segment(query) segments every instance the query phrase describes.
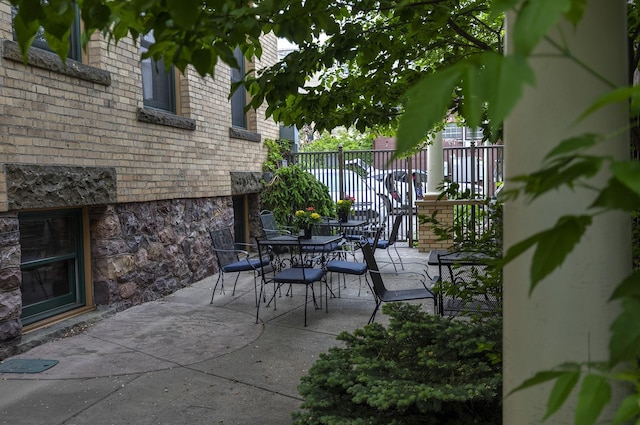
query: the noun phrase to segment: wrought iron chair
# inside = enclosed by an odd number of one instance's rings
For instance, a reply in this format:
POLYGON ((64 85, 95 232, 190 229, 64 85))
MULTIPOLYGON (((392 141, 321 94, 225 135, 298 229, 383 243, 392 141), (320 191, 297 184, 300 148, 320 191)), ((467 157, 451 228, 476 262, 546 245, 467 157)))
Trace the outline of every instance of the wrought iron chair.
MULTIPOLYGON (((282 260, 278 261, 278 265, 270 268, 266 265, 262 265, 262 284, 260 285, 261 291, 258 298, 263 297, 263 291, 267 284, 273 282, 274 286, 274 292, 267 306, 272 300, 274 304, 274 311, 276 308, 276 295, 282 286, 299 284, 305 286, 304 317, 304 326, 307 327, 307 308, 309 291, 310 287, 315 307, 317 304, 313 286, 317 281, 327 286, 325 272, 323 268, 314 268, 310 262, 305 258, 299 238, 296 244, 292 244, 290 252, 290 257, 287 262, 282 260)), ((258 249, 260 257, 270 257, 274 254, 268 240, 257 240, 258 249)), ((325 311, 328 311, 328 297, 325 291, 325 311)), ((256 324, 259 320, 259 304, 256 315, 256 324)), ((322 296, 322 285, 320 288, 320 300, 322 296)))
MULTIPOLYGON (((364 276, 367 283, 370 286, 366 276, 367 268, 366 262, 349 261, 339 259, 326 262, 326 270, 331 273, 331 283, 333 280, 333 273, 338 273, 342 275, 344 287, 346 287, 346 275, 352 275, 359 276, 359 289, 358 296, 360 296, 361 290, 361 277, 364 276)), ((382 230, 382 228, 377 228, 373 241, 372 247, 374 252, 382 230)), ((338 296, 340 296, 340 283, 338 286, 338 296)), ((358 244, 366 240, 357 241, 358 244)))
POLYGON ((250 247, 253 245, 236 243, 229 228, 218 229, 210 230, 210 235, 218 267, 218 278, 214 287, 210 303, 213 303, 216 289, 219 283, 221 283, 221 293, 224 293, 224 275, 228 273, 236 273, 236 278, 234 284, 232 295, 235 295, 235 291, 238 279, 241 272, 250 271, 254 273, 254 288, 256 295, 256 305, 260 304, 258 301, 257 278, 261 271, 261 267, 269 264, 269 257, 252 256, 247 250, 236 249, 239 246, 245 246, 250 247))
POLYGON ((277 236, 284 235, 288 235, 292 234, 292 228, 278 225, 275 216, 273 212, 268 210, 262 210, 259 214, 262 225, 263 230, 265 234, 266 239, 270 239, 277 236))
POLYGON ((434 306, 438 304, 436 294, 426 285, 434 283, 426 276, 422 276, 420 280, 422 287, 407 289, 390 289, 386 287, 383 280, 376 261, 373 248, 371 244, 367 242, 362 246, 362 250, 372 282, 372 292, 373 290, 376 305, 368 323, 372 323, 380 306, 384 302, 392 302, 407 301, 425 299, 434 299, 434 306))
MULTIPOLYGON (((381 249, 386 251, 395 270, 397 274, 397 270, 396 263, 393 259, 391 255, 390 249, 392 246, 395 251, 401 266, 401 269, 404 270, 404 264, 395 244, 396 244, 400 226, 402 223, 403 217, 407 214, 403 213, 398 213, 393 222, 392 229, 390 234, 389 239, 381 239, 377 241, 376 245, 376 249, 381 249)), ((369 242, 373 245, 374 240, 371 238, 369 238, 369 242)))

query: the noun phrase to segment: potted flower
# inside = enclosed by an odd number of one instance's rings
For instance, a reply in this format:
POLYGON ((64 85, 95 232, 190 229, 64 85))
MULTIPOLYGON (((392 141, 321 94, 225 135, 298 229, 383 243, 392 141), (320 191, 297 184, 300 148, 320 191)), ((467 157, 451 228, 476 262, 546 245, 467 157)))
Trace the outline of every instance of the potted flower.
POLYGON ((355 198, 348 195, 341 199, 336 202, 336 209, 338 216, 340 222, 348 222, 348 219, 351 214, 351 211, 355 198))
POLYGON ((298 229, 304 230, 304 239, 310 239, 312 234, 312 227, 321 221, 321 216, 316 212, 314 208, 310 206, 304 210, 297 210, 295 213, 295 217, 294 222, 298 229))

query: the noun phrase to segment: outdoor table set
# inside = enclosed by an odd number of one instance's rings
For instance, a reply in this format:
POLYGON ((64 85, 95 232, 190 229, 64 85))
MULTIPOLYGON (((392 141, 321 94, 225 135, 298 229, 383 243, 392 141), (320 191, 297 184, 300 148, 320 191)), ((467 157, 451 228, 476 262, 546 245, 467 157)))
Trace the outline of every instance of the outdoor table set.
MULTIPOLYGON (((322 297, 322 286, 326 286, 325 297, 325 308, 328 312, 327 300, 329 288, 326 281, 325 263, 327 259, 326 247, 330 247, 342 240, 341 234, 322 236, 313 236, 307 239, 291 235, 284 235, 273 237, 269 239, 257 239, 259 257, 268 256, 271 260, 271 265, 262 265, 260 292, 257 299, 267 300, 265 291, 268 284, 273 283, 273 293, 267 304, 274 303, 274 311, 276 307, 276 297, 283 285, 305 285, 305 293, 304 324, 307 325, 307 303, 310 289, 315 307, 319 308, 315 295, 314 286, 316 282, 320 282, 320 301, 322 297)), ((259 320, 260 302, 258 304, 256 314, 256 324, 259 320)))
POLYGON ((473 311, 478 312, 482 311, 487 312, 496 311, 500 308, 498 295, 493 288, 483 287, 483 279, 486 274, 487 267, 492 260, 490 256, 480 252, 468 251, 457 251, 451 252, 444 250, 434 250, 429 253, 428 265, 438 266, 438 275, 433 279, 438 287, 437 296, 438 314, 454 317, 458 314, 473 311), (470 295, 471 291, 476 294, 470 295))

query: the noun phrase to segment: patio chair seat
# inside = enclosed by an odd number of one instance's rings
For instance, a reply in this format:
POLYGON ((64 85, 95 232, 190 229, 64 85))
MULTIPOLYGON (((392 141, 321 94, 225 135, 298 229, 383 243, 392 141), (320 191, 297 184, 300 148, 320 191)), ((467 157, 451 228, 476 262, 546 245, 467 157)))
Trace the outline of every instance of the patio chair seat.
POLYGON ((211 302, 212 304, 218 284, 221 284, 221 293, 224 293, 224 278, 226 273, 237 273, 234 284, 232 295, 234 295, 240 272, 253 271, 255 293, 256 297, 256 306, 258 303, 257 276, 260 274, 261 266, 269 264, 269 259, 263 257, 251 255, 248 251, 236 248, 239 246, 252 247, 252 245, 235 242, 230 228, 223 228, 219 229, 214 229, 209 231, 218 267, 218 278, 215 284, 212 293, 211 302))
POLYGON ((321 247, 315 246, 308 246, 304 245, 302 246, 303 252, 312 253, 332 253, 330 252, 338 251, 342 249, 342 242, 333 242, 335 243, 328 244, 321 247))
POLYGON ((223 267, 223 271, 229 273, 233 272, 252 271, 259 267, 269 265, 269 260, 268 256, 263 258, 253 258, 240 260, 233 263, 227 265, 223 267))
POLYGON ((326 266, 327 271, 331 272, 347 274, 358 275, 364 275, 367 271, 367 267, 365 263, 361 263, 357 262, 340 260, 332 260, 327 263, 326 266))
POLYGON ((325 272, 321 269, 296 267, 292 267, 284 270, 276 274, 273 279, 275 283, 297 283, 310 284, 322 280, 325 272))

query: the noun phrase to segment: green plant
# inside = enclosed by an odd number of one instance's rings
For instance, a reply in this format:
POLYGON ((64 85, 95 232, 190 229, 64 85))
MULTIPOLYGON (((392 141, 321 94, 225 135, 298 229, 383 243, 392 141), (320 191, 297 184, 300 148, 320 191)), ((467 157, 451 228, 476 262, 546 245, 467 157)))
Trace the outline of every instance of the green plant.
POLYGON ((383 306, 383 311, 391 317, 387 328, 375 322, 351 333, 341 333, 337 338, 344 343, 344 347, 331 347, 327 353, 323 353, 300 383, 299 390, 304 399, 300 411, 294 413, 294 425, 344 424, 386 425, 390 424, 451 425, 485 424, 494 425, 501 422, 501 321, 497 319, 482 324, 463 321, 452 321, 420 311, 420 306, 403 303, 390 303, 383 306))
POLYGON ((336 203, 336 212, 339 214, 343 214, 347 215, 350 214, 354 201, 355 203, 355 198, 347 195, 343 199, 339 199, 336 203))
POLYGON ((283 139, 276 140, 272 139, 266 139, 264 143, 267 150, 267 157, 263 165, 263 171, 274 172, 280 167, 284 158, 290 155, 290 141, 283 139))
POLYGON ((271 182, 265 186, 260 196, 265 209, 272 210, 277 222, 282 225, 292 225, 294 211, 306 209, 310 206, 314 208, 316 212, 322 216, 333 216, 333 204, 327 187, 318 181, 309 173, 296 166, 288 166, 277 169, 271 182))

